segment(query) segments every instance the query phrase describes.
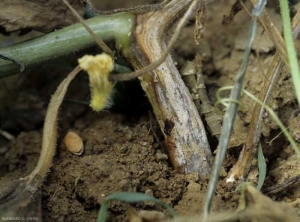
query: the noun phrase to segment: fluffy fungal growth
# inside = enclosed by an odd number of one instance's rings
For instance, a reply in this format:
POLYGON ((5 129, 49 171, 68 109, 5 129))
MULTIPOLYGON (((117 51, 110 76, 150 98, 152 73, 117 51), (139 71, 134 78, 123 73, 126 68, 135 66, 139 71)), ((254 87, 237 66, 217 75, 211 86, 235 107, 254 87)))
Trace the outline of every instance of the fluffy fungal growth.
POLYGON ((86 55, 78 60, 80 67, 88 73, 89 77, 90 84, 91 90, 91 100, 90 105, 94 111, 100 111, 109 106, 109 101, 112 91, 114 84, 109 81, 109 75, 113 68, 113 61, 111 57, 104 53, 96 56, 86 55))

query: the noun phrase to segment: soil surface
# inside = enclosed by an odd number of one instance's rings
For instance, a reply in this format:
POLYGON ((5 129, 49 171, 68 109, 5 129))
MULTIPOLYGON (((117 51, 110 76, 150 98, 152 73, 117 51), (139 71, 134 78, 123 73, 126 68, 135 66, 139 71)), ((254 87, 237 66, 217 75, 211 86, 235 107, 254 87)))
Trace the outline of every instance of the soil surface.
MULTIPOLYGON (((88 106, 72 102, 71 99, 89 102, 89 89, 87 76, 83 73, 72 84, 60 111, 57 152, 52 167, 42 187, 42 207, 43 221, 95 221, 104 198, 116 192, 141 192, 152 196, 170 205, 182 216, 190 216, 201 214, 206 196, 209 177, 199 178, 197 174, 185 175, 175 172, 169 162, 163 139, 148 102, 137 81, 132 81, 131 85, 121 84, 117 90, 128 93, 126 98, 115 92, 115 100, 121 98, 122 102, 108 110, 98 113, 91 111, 88 106), (62 139, 68 131, 76 132, 84 141, 84 152, 80 155, 75 155, 68 150, 62 139)), ((7 102, 7 93, 1 92, 1 101, 5 101, 1 118, 1 129, 10 133, 15 137, 10 139, 0 138, 0 176, 4 178, 21 177, 30 173, 37 164, 42 143, 42 126, 46 108, 51 95, 59 83, 75 64, 77 58, 86 53, 96 53, 95 48, 88 51, 79 53, 67 60, 57 60, 27 73, 27 78, 13 77, 5 80, 14 102, 7 102), (17 90, 15 84, 19 84, 17 90)), ((238 13, 232 22, 226 26, 222 24, 223 16, 229 14, 234 1, 224 0, 224 2, 209 4, 205 32, 199 46, 195 46, 193 18, 183 31, 172 55, 180 70, 187 60, 193 60, 196 52, 204 56, 203 69, 207 91, 212 103, 214 103, 216 90, 223 86, 232 85, 242 60, 247 37, 250 18, 245 11, 238 13)), ((275 185, 279 185, 300 175, 299 159, 271 117, 265 113, 261 141, 267 164, 267 177, 262 190, 275 185)), ((212 206, 212 211, 216 212, 235 211, 239 205, 240 193, 235 190, 242 182, 226 183, 227 174, 236 161, 247 134, 255 102, 243 95, 241 99, 243 106, 238 115, 225 162, 221 174, 212 206)), ((271 98, 269 104, 289 130, 296 141, 300 143, 300 118, 289 72, 283 69, 271 98)), ((274 54, 274 46, 265 32, 261 37, 262 28, 259 28, 251 56, 243 87, 255 95, 260 92, 266 73, 274 54)), ((279 191, 267 194, 272 200, 281 201, 292 207, 300 218, 300 184, 299 180, 279 191)), ((124 221, 129 204, 114 201, 109 207, 108 221, 124 221)), ((161 212, 167 217, 171 216, 167 211, 155 204, 147 203, 130 204, 134 209, 161 212)), ((134 0, 116 6, 114 1, 101 1, 98 7, 105 10, 123 7, 131 7, 138 3, 134 0)), ((268 5, 268 11, 276 26, 281 30, 281 23, 277 5, 268 5)), ((254 167, 249 181, 257 182, 257 167, 254 167)), ((211 136, 211 149, 216 151, 217 139, 211 136)), ((138 4, 153 3, 153 1, 139 0, 138 4)), ((296 39, 296 48, 300 49, 300 42, 296 39)))

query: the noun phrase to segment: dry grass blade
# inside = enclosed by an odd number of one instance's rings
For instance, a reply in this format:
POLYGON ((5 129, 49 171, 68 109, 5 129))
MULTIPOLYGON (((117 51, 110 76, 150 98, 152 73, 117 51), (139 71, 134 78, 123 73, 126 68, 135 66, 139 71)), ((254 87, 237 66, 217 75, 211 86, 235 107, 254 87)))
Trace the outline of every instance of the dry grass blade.
MULTIPOLYGON (((262 25, 268 34, 270 38, 275 45, 277 51, 287 67, 289 67, 289 64, 286 50, 285 49, 285 45, 282 37, 280 33, 276 27, 271 20, 266 10, 267 9, 265 9, 262 15, 259 20, 259 21, 262 25)), ((251 0, 252 4, 255 5, 257 4, 258 0, 251 0)))
MULTIPOLYGON (((238 160, 228 175, 228 178, 234 178, 236 175, 238 179, 243 179, 247 178, 251 165, 251 161, 257 156, 257 145, 260 139, 263 116, 265 109, 258 104, 256 104, 254 109, 249 128, 249 131, 244 145, 238 160)), ((276 52, 270 67, 268 70, 267 75, 259 95, 258 98, 262 101, 267 104, 270 97, 273 89, 277 81, 282 67, 284 63, 280 57, 279 52, 276 52)), ((293 20, 292 26, 294 34, 294 38, 296 38, 300 31, 300 11, 298 11, 293 20)))

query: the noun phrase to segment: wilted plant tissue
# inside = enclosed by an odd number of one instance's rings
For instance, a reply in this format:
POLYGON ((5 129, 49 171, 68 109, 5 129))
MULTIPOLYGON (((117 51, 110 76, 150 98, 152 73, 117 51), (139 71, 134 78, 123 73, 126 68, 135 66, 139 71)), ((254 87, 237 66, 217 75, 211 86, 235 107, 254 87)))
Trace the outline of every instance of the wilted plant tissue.
POLYGON ((109 75, 113 68, 113 61, 111 57, 105 53, 98 55, 94 56, 90 55, 86 55, 78 60, 80 67, 84 70, 88 72, 91 90, 91 100, 90 105, 94 111, 100 111, 107 107, 111 105, 110 97, 114 85, 115 84, 109 81, 109 75))

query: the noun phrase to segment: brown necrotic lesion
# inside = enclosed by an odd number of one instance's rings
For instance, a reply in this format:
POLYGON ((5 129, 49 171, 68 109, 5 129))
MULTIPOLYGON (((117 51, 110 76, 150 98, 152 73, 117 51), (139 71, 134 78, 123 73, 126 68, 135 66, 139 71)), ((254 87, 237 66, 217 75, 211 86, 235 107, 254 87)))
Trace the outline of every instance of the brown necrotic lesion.
POLYGON ((170 119, 166 119, 164 123, 164 132, 166 135, 170 135, 172 130, 173 130, 175 123, 170 119))

